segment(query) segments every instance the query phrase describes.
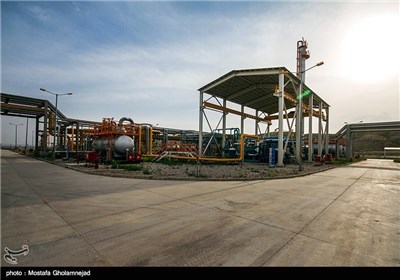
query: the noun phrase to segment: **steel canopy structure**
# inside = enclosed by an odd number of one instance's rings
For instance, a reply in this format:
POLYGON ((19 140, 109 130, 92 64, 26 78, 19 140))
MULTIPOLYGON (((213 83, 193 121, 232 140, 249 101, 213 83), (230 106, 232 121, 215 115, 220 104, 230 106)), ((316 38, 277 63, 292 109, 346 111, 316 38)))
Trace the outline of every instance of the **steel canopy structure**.
POLYGON ((345 137, 346 141, 346 159, 350 161, 353 159, 353 153, 354 133, 361 132, 370 132, 393 131, 400 131, 400 121, 392 121, 388 122, 364 123, 353 123, 347 124, 340 129, 335 135, 336 149, 336 158, 339 159, 339 140, 345 137))
MULTIPOLYGON (((300 84, 300 80, 285 67, 277 67, 275 68, 245 69, 246 70, 233 70, 217 79, 200 88, 199 91, 205 93, 218 97, 223 98, 229 101, 257 110, 272 114, 278 113, 278 100, 274 94, 279 83, 279 78, 278 74, 283 73, 286 79, 292 81, 285 86, 285 93, 289 95, 285 97, 285 103, 287 110, 296 106, 294 100, 297 100, 297 95, 296 88, 300 84)), ((323 102, 328 106, 318 95, 305 85, 305 89, 310 90, 316 103, 323 102)), ((308 105, 309 96, 303 98, 308 105)))
MULTIPOLYGON (((244 133, 244 119, 249 118, 255 120, 255 134, 258 134, 259 130, 258 123, 263 122, 268 124, 268 133, 272 120, 278 120, 278 166, 283 166, 283 157, 286 147, 283 146, 283 127, 284 119, 287 119, 290 134, 294 133, 293 124, 288 120, 295 118, 300 107, 298 100, 301 80, 292 73, 286 67, 274 67, 272 68, 266 68, 235 70, 231 71, 198 89, 200 93, 199 128, 199 155, 202 156, 205 152, 203 149, 203 120, 205 118, 211 131, 213 131, 206 114, 206 110, 211 110, 219 112, 223 115, 215 128, 218 129, 221 122, 223 134, 226 132, 226 117, 229 113, 241 116, 240 132, 244 133), (241 106, 241 111, 227 107, 227 101, 237 104, 241 106), (245 107, 255 110, 254 114, 245 113, 245 107), (208 99, 205 95, 209 95, 208 99)), ((307 95, 303 96, 301 107, 305 116, 313 116, 319 118, 318 137, 318 153, 321 154, 323 145, 327 149, 329 138, 328 124, 329 122, 329 104, 326 102, 307 86, 303 84, 303 90, 307 90, 307 95)), ((309 121, 309 139, 312 139, 312 121, 309 121)), ((299 134, 300 130, 296 128, 296 133, 299 134)), ((298 150, 300 155, 300 147, 296 147, 298 150)))

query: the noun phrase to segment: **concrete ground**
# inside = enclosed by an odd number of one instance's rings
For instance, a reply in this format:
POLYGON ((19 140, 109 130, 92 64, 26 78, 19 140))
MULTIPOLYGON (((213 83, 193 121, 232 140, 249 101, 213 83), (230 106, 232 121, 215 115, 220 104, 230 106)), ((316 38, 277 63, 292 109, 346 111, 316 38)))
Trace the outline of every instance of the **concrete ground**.
MULTIPOLYGON (((209 182, 163 181, 106 177, 85 174, 2 150, 1 155, 1 249, 20 250, 23 244, 29 245, 29 254, 17 256, 18 266, 291 266, 400 266, 400 165, 390 160, 370 160, 299 178, 262 181, 209 182)), ((2 258, 1 266, 11 266, 2 258)))

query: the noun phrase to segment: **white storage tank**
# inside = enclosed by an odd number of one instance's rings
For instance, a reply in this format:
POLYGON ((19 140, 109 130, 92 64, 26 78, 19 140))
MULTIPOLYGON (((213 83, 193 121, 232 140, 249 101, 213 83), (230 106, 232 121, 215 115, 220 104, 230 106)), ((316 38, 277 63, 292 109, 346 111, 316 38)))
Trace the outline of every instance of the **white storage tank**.
MULTIPOLYGON (((132 152, 134 148, 134 139, 126 135, 121 135, 116 138, 111 140, 111 146, 114 157, 123 157, 125 156, 127 151, 132 152)), ((109 149, 109 140, 105 139, 95 139, 93 142, 93 149, 98 152, 104 151, 108 151, 109 149)))

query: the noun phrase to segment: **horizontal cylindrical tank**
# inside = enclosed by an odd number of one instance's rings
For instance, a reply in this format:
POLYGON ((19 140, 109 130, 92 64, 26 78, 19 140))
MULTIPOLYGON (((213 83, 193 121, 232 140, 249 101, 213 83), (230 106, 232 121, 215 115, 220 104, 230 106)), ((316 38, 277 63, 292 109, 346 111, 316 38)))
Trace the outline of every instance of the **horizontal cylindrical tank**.
MULTIPOLYGON (((111 146, 114 156, 125 156, 127 151, 133 151, 134 147, 134 139, 126 135, 121 135, 116 138, 111 140, 111 146)), ((93 149, 98 152, 103 151, 108 151, 109 149, 109 140, 105 139, 95 139, 93 142, 93 149)))

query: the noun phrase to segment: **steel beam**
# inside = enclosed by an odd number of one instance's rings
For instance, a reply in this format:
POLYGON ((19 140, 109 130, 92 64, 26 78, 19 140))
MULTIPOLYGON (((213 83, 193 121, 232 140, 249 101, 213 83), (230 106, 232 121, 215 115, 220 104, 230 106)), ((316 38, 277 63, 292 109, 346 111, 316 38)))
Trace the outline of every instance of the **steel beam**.
POLYGON ((352 159, 352 148, 353 136, 349 127, 349 125, 347 125, 346 132, 346 159, 349 161, 353 160, 352 159))
POLYGON ((329 154, 329 107, 326 107, 325 110, 326 114, 325 131, 325 155, 329 154))
POLYGON ((38 145, 39 143, 39 117, 36 117, 36 123, 35 138, 35 151, 38 151, 39 147, 38 145))
POLYGON ((203 91, 200 91, 199 98, 200 98, 199 107, 199 140, 198 147, 199 151, 198 155, 201 156, 203 151, 203 113, 204 108, 203 101, 203 91))
POLYGON ((285 74, 281 73, 279 75, 279 95, 278 108, 279 114, 278 129, 279 127, 278 134, 278 160, 277 165, 278 167, 282 167, 284 166, 283 161, 284 156, 283 143, 283 120, 284 100, 284 78, 285 74))
MULTIPOLYGON (((297 104, 296 109, 296 131, 295 129, 296 135, 295 140, 296 138, 296 144, 295 155, 297 162, 300 162, 301 158, 301 117, 300 110, 302 110, 302 109, 299 104, 297 104)), ((298 95, 302 94, 301 93, 300 90, 300 86, 298 89, 299 91, 298 95)))
MULTIPOLYGON (((223 109, 222 115, 223 113, 222 126, 222 154, 224 158, 225 156, 224 151, 226 140, 225 142, 226 134, 226 117, 227 113, 225 109, 224 111, 223 109)), ((226 107, 226 100, 224 97, 223 102, 223 106, 224 110, 226 107)))
POLYGON ((7 110, 8 109, 12 109, 19 110, 27 112, 35 112, 35 114, 40 113, 44 113, 44 109, 42 108, 38 108, 38 107, 22 105, 5 103, 1 103, 1 111, 7 110))
POLYGON ((44 116, 43 125, 43 129, 42 144, 41 142, 42 147, 42 151, 47 151, 47 142, 48 124, 48 106, 48 102, 46 99, 44 106, 45 113, 44 116))
POLYGON ((258 126, 259 120, 258 122, 259 114, 258 116, 259 112, 260 111, 256 110, 256 114, 255 114, 257 118, 255 120, 255 131, 254 135, 258 135, 258 129, 259 131, 258 126))
POLYGON ((322 114, 323 107, 322 106, 322 102, 320 102, 319 105, 319 121, 318 138, 318 155, 322 156, 322 136, 323 131, 322 114))
POLYGON ((269 118, 265 117, 266 118, 262 118, 246 113, 244 113, 244 109, 241 111, 243 112, 239 111, 229 108, 226 108, 226 107, 215 104, 205 101, 204 100, 203 105, 204 107, 214 109, 222 112, 231 113, 237 115, 239 115, 245 118, 250 118, 256 120, 257 120, 260 122, 268 122, 269 118))
POLYGON ((313 123, 313 96, 312 92, 309 96, 309 112, 308 116, 309 120, 308 130, 309 128, 308 139, 308 161, 310 164, 313 160, 313 138, 312 140, 313 132, 313 127, 312 129, 313 123))
POLYGON ((240 113, 241 119, 241 133, 244 133, 244 118, 245 120, 244 111, 244 107, 246 106, 242 105, 241 106, 241 115, 240 113))

